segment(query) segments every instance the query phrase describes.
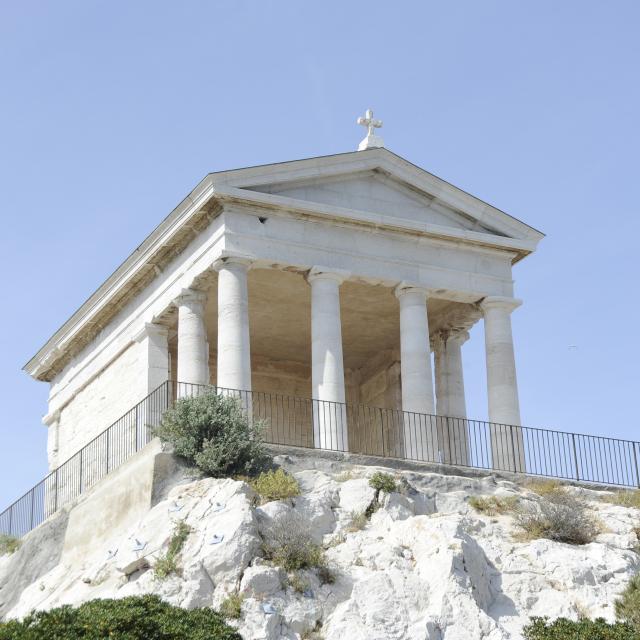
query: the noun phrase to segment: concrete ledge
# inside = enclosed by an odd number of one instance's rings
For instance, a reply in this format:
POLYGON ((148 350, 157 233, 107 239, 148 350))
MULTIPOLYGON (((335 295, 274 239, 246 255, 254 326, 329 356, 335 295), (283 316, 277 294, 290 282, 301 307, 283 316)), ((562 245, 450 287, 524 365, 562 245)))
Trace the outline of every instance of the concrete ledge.
POLYGON ((267 448, 274 455, 280 455, 302 457, 309 459, 313 458, 330 462, 350 463, 355 465, 380 466, 400 470, 413 471, 425 473, 433 473, 448 476, 458 476, 470 478, 480 478, 492 477, 522 485, 531 480, 549 479, 557 481, 567 485, 597 490, 626 490, 626 487, 536 475, 470 467, 427 462, 412 461, 403 459, 369 455, 347 452, 343 452, 283 445, 268 444, 267 448))

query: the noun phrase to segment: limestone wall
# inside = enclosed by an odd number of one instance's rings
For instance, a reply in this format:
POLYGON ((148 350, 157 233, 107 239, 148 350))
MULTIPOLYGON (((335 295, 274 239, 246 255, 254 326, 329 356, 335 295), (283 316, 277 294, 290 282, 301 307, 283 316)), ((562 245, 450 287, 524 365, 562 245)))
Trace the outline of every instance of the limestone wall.
POLYGON ((140 353, 141 345, 134 342, 117 358, 96 377, 77 393, 60 412, 59 461, 63 462, 112 424, 128 411, 146 395, 146 373, 141 370, 146 360, 142 358, 140 353))

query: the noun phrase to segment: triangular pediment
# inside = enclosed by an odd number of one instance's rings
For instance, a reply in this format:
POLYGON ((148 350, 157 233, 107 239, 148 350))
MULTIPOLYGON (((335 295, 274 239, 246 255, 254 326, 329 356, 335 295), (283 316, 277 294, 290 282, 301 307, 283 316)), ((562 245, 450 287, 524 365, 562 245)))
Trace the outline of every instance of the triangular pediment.
POLYGON ((529 253, 544 235, 528 225, 413 164, 384 148, 375 149, 235 170, 210 175, 218 197, 234 199, 246 198, 250 203, 293 210, 303 210, 316 215, 355 219, 361 223, 368 221, 377 225, 405 229, 410 232, 443 235, 491 244, 493 238, 499 246, 517 246, 529 253))
POLYGON ((378 170, 371 170, 358 173, 269 184, 244 188, 248 190, 288 198, 299 201, 327 205, 331 207, 378 214, 395 219, 487 233, 504 236, 504 234, 481 223, 472 217, 445 205, 431 194, 413 187, 378 170))

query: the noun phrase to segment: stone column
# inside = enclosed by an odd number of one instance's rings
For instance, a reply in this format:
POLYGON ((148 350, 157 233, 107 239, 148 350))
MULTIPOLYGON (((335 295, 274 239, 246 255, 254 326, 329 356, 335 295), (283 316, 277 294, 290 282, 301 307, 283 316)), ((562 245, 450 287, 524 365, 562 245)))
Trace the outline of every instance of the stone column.
MULTIPOLYGON (((145 399, 137 406, 136 415, 136 424, 131 426, 130 438, 132 450, 136 450, 145 445, 151 440, 153 429, 160 424, 164 411, 168 408, 171 400, 171 390, 167 382, 169 378, 169 360, 168 333, 167 327, 154 323, 146 323, 135 338, 139 345, 140 355, 138 360, 142 369, 141 374, 145 399)), ((118 453, 109 445, 110 459, 107 467, 112 467, 118 453)))
POLYGON ((493 468, 512 471, 525 471, 525 456, 521 429, 516 428, 520 425, 520 414, 510 313, 522 303, 518 300, 504 297, 487 297, 480 304, 484 317, 487 372, 489 420, 491 424, 491 437, 493 468))
POLYGON ((142 374, 145 385, 145 395, 150 394, 169 379, 169 359, 168 336, 168 328, 162 325, 154 323, 146 323, 141 331, 136 335, 135 339, 140 345, 141 352, 139 361, 142 365, 142 374))
MULTIPOLYGON (((248 299, 248 274, 251 264, 249 259, 237 257, 225 257, 213 266, 218 272, 218 340, 217 363, 217 387, 222 388, 250 392, 252 388, 248 299)), ((244 404, 249 407, 249 394, 243 394, 244 404)))
POLYGON ((178 395, 181 397, 187 395, 193 395, 197 389, 190 385, 210 385, 208 359, 209 349, 204 314, 206 296, 204 292, 188 289, 183 291, 177 300, 178 312, 177 369, 178 395))
POLYGON ((467 331, 442 331, 435 337, 434 344, 437 412, 438 416, 438 454, 441 461, 445 463, 467 465, 469 461, 468 450, 468 424, 466 418, 466 407, 461 347, 470 338, 467 331))
POLYGON ((314 409, 314 445, 319 448, 348 451, 348 434, 345 404, 345 385, 341 327, 339 286, 349 276, 346 272, 315 267, 310 272, 307 279, 311 287, 312 384, 312 394, 314 409))
POLYGON ((405 456, 412 459, 423 460, 436 460, 437 435, 433 415, 435 411, 434 403, 427 306, 427 290, 402 283, 396 287, 395 293, 400 305, 400 320, 401 374, 404 444, 405 456))

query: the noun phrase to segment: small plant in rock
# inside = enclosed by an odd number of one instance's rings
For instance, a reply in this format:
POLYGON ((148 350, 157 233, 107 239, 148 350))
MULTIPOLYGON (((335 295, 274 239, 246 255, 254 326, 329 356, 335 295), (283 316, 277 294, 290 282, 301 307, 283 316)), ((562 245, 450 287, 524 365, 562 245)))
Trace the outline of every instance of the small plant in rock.
POLYGON ((558 480, 542 478, 538 478, 534 479, 530 479, 525 483, 525 487, 531 491, 541 496, 544 496, 562 489, 563 487, 562 483, 558 480))
POLYGON ((198 396, 179 399, 164 415, 160 426, 155 430, 155 434, 163 441, 171 444, 176 455, 193 465, 208 476, 223 477, 239 474, 254 475, 263 470, 272 462, 266 450, 262 440, 263 424, 250 420, 238 399, 213 393, 207 393, 198 396))
POLYGON ((10 535, 4 534, 0 534, 0 556, 5 555, 10 555, 19 549, 21 543, 20 539, 10 535))
POLYGON ((640 490, 620 490, 610 494, 605 494, 601 499, 606 502, 620 506, 632 508, 640 509, 640 490))
POLYGON ((289 586, 297 593, 303 594, 310 586, 308 581, 297 572, 291 572, 287 577, 287 581, 289 586))
POLYGON ((515 496, 505 496, 501 497, 495 496, 471 496, 468 501, 470 506, 478 512, 490 516, 501 515, 507 513, 513 512, 516 508, 518 504, 518 498, 515 496))
POLYGON ((170 541, 166 554, 158 558, 153 568, 155 576, 161 580, 178 571, 177 559, 188 537, 192 530, 190 526, 182 520, 177 523, 170 541))
POLYGON ((636 574, 630 581, 625 589, 622 593, 620 598, 615 601, 615 611, 618 619, 630 625, 640 637, 640 574, 636 574))
POLYGON ((321 564, 318 568, 317 574, 321 584, 334 584, 336 580, 336 575, 334 571, 326 564, 321 564))
POLYGON ((293 513, 286 513, 275 517, 264 536, 263 550, 266 557, 287 571, 295 571, 301 569, 319 568, 326 565, 323 548, 313 540, 309 526, 303 521, 301 517, 293 513))
POLYGON ((260 496, 264 503, 274 500, 282 500, 300 495, 300 488, 298 483, 295 478, 285 472, 282 468, 261 473, 258 477, 251 481, 251 485, 260 496))
POLYGON ((397 491, 397 484, 393 475, 382 472, 375 472, 369 480, 369 485, 378 493, 383 492, 389 494, 397 491))
POLYGON ((225 600, 221 604, 219 610, 220 614, 227 619, 239 619, 242 614, 242 605, 244 601, 244 595, 236 592, 229 594, 225 600))
POLYGON ((561 488, 549 493, 538 502, 521 508, 516 516, 516 524, 522 529, 522 534, 518 537, 522 540, 530 540, 540 538, 544 538, 570 544, 583 545, 593 541, 600 531, 600 525, 590 514, 584 501, 561 488))
POLYGON ((621 623, 607 623, 602 617, 595 620, 583 619, 573 621, 566 618, 560 618, 550 622, 545 618, 536 617, 531 619, 531 623, 523 629, 524 640, 638 640, 638 636, 631 626, 621 623))
POLYGON ((346 470, 335 476, 335 480, 340 483, 347 482, 345 481, 351 480, 357 477, 352 470, 346 470))
POLYGON ((363 530, 366 526, 368 522, 366 511, 360 512, 351 512, 350 517, 350 522, 345 526, 345 531, 349 533, 354 533, 358 531, 363 530))

